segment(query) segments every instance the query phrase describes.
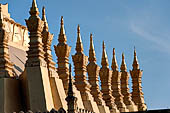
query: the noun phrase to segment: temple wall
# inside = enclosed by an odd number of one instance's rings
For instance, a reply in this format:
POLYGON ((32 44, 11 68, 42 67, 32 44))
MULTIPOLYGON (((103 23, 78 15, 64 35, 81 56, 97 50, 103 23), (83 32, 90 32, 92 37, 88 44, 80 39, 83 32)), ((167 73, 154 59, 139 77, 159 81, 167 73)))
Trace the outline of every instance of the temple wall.
POLYGON ((20 96, 21 97, 19 84, 19 80, 8 78, 1 78, 0 81, 0 98, 1 102, 0 105, 0 113, 12 113, 13 111, 20 112, 18 111, 22 110, 22 105, 21 100, 20 96))

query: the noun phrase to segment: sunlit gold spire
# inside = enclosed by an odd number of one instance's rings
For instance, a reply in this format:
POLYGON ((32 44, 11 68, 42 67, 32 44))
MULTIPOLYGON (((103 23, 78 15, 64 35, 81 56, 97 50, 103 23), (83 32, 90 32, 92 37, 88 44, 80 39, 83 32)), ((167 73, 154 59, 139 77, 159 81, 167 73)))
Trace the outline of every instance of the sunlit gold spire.
POLYGON ((96 62, 96 58, 95 53, 93 42, 93 36, 91 32, 90 37, 90 43, 89 56, 89 62, 96 62))
POLYGON ((64 23, 63 16, 61 16, 61 21, 60 25, 61 25, 60 29, 60 33, 61 35, 65 34, 64 23))
POLYGON ((45 7, 43 5, 42 12, 42 20, 45 22, 47 22, 45 11, 45 7))
POLYGON ((82 53, 83 51, 83 47, 80 33, 80 26, 78 24, 77 31, 77 36, 76 49, 77 53, 82 53))
POLYGON ((103 46, 102 59, 101 65, 104 66, 108 67, 109 66, 108 62, 107 53, 106 55, 105 44, 103 40, 103 46))
POLYGON ((35 16, 39 15, 39 11, 37 7, 36 0, 33 0, 32 3, 32 7, 30 9, 30 15, 37 15, 35 16))
POLYGON ((48 25, 45 12, 45 7, 43 5, 42 12, 42 21, 44 21, 44 26, 43 30, 47 31, 48 33, 48 25))
POLYGON ((134 58, 133 63, 132 67, 133 65, 133 70, 139 69, 139 65, 136 53, 136 50, 134 46, 134 58))
POLYGON ((127 69, 124 56, 124 53, 122 53, 122 59, 121 68, 120 66, 121 71, 126 71, 127 69))
POLYGON ((112 66, 111 66, 113 71, 118 71, 118 65, 116 60, 115 49, 114 47, 113 50, 113 55, 112 62, 112 66))
POLYGON ((65 43, 66 45, 67 38, 65 34, 64 23, 63 16, 61 16, 60 28, 59 39, 58 37, 59 44, 61 44, 65 43))

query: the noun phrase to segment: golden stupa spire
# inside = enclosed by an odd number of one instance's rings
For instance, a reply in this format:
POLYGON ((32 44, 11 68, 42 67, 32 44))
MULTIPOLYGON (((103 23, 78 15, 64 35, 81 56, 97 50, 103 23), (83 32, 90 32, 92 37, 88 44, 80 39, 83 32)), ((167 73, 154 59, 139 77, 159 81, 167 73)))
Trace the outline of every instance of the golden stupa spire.
POLYGON ((45 7, 43 5, 42 12, 42 20, 45 22, 47 22, 45 11, 45 7))
POLYGON ((108 67, 109 66, 108 62, 107 53, 106 55, 105 44, 103 40, 103 46, 102 59, 101 65, 104 66, 108 67))
POLYGON ((65 34, 64 23, 63 16, 61 16, 61 21, 60 26, 61 24, 60 29, 60 35, 61 35, 65 34))
POLYGON ((112 66, 111 66, 113 71, 118 71, 118 65, 116 60, 115 49, 114 47, 113 50, 113 55, 112 62, 112 66))
POLYGON ((65 43, 66 45, 67 38, 65 34, 64 23, 63 16, 61 16, 60 29, 59 37, 58 38, 59 44, 61 44, 65 43))
POLYGON ((133 70, 138 69, 139 69, 139 65, 136 53, 136 50, 134 46, 134 58, 133 63, 132 67, 133 65, 133 70))
POLYGON ((33 0, 32 3, 32 7, 30 9, 30 15, 37 15, 35 16, 39 15, 39 11, 37 7, 36 0, 33 0))
POLYGON ((91 32, 90 37, 90 43, 89 56, 89 62, 96 62, 96 58, 95 53, 93 42, 93 36, 91 32))
POLYGON ((43 5, 42 12, 42 21, 44 21, 44 29, 42 30, 48 31, 48 25, 45 12, 45 7, 43 5))
POLYGON ((80 33, 80 26, 78 24, 77 31, 77 36, 76 49, 77 53, 83 53, 83 47, 80 33))
POLYGON ((121 71, 126 71, 127 69, 124 56, 124 53, 122 53, 122 59, 121 68, 120 66, 121 71))

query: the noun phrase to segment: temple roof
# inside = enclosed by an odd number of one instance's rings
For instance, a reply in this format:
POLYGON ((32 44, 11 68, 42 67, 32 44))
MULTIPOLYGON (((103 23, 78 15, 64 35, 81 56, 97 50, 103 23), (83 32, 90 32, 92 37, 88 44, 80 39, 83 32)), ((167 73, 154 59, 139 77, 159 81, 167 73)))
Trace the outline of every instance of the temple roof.
POLYGON ((26 56, 27 54, 25 53, 27 52, 21 49, 16 48, 12 46, 9 46, 9 51, 10 61, 14 64, 13 69, 14 69, 14 73, 18 76, 20 76, 20 75, 24 70, 25 68, 26 58, 27 60, 26 56))

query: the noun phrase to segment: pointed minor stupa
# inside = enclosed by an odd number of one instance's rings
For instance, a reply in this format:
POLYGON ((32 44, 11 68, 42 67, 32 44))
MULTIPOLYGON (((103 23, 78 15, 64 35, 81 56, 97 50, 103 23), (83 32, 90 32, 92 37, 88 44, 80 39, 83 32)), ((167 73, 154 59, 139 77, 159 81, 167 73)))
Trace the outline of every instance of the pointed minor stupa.
POLYGON ((95 64, 96 60, 96 57, 93 43, 93 36, 94 35, 90 34, 90 44, 89 55, 89 59, 88 57, 89 61, 90 62, 94 62, 95 64))
POLYGON ((112 72, 109 68, 108 58, 106 52, 105 48, 105 44, 103 40, 103 48, 102 46, 103 50, 102 55, 102 59, 101 63, 102 67, 100 69, 99 74, 101 82, 101 91, 103 94, 103 98, 106 104, 109 108, 111 112, 117 112, 117 107, 114 100, 116 99, 112 96, 111 81, 112 75, 111 71, 112 72))
POLYGON ((61 16, 60 27, 60 31, 58 39, 59 43, 59 45, 61 45, 66 44, 67 40, 67 38, 65 32, 64 25, 64 21, 63 16, 61 16))
POLYGON ((42 21, 44 21, 44 26, 43 31, 49 32, 48 31, 48 25, 46 17, 45 8, 43 5, 42 12, 42 21))
POLYGON ((125 105, 123 101, 123 94, 122 96, 121 91, 120 86, 121 88, 120 84, 121 74, 118 69, 118 65, 116 60, 115 49, 114 47, 113 49, 113 53, 112 64, 111 68, 112 66, 112 76, 111 80, 112 94, 113 95, 115 99, 115 103, 117 106, 120 112, 128 112, 128 110, 127 110, 125 105))
POLYGON ((29 12, 31 16, 32 15, 37 15, 35 16, 39 15, 39 11, 37 7, 36 0, 33 0, 32 3, 32 7, 31 7, 29 12))
POLYGON ((118 71, 118 65, 116 60, 115 49, 114 47, 113 50, 113 55, 112 62, 112 66, 111 66, 113 71, 118 71))
POLYGON ((133 70, 135 70, 139 69, 139 65, 136 53, 136 50, 134 46, 134 58, 133 63, 132 67, 133 65, 133 70))
POLYGON ((138 110, 140 111, 144 111, 148 108, 147 107, 144 100, 144 95, 143 97, 144 93, 142 91, 142 79, 141 81, 143 72, 144 71, 140 70, 138 61, 136 53, 136 49, 134 47, 134 56, 133 65, 132 63, 133 68, 134 69, 130 70, 130 72, 132 79, 132 94, 131 92, 132 96, 132 99, 134 103, 138 106, 138 110))
POLYGON ((130 111, 128 112, 137 111, 137 108, 131 98, 131 95, 129 89, 129 82, 128 84, 129 78, 129 73, 127 71, 126 63, 125 62, 124 53, 122 53, 122 61, 120 69, 121 71, 121 92, 123 96, 123 100, 125 104, 127 109, 130 111))
POLYGON ((61 21, 60 25, 61 25, 60 29, 60 33, 61 35, 65 34, 64 23, 63 16, 61 16, 61 21))
POLYGON ((77 31, 77 36, 76 49, 77 54, 82 54, 83 52, 83 47, 81 37, 80 30, 80 26, 78 24, 77 31))
POLYGON ((75 83, 74 83, 76 87, 80 92, 83 102, 85 109, 89 110, 90 111, 97 112, 95 113, 99 112, 99 109, 94 108, 97 107, 97 104, 93 101, 94 99, 90 93, 90 88, 91 86, 87 80, 87 74, 86 76, 87 69, 86 67, 88 62, 88 58, 83 52, 83 46, 80 33, 80 27, 78 24, 77 31, 77 36, 76 49, 75 47, 76 52, 75 55, 72 55, 72 59, 74 64, 75 80, 75 83), (91 106, 91 108, 87 107, 90 106, 91 106))
POLYGON ((105 44, 103 40, 103 46, 102 59, 101 64, 104 68, 105 66, 108 67, 109 66, 108 61, 108 59, 105 48, 105 44))
POLYGON ((101 112, 102 110, 105 111, 104 109, 107 109, 105 105, 105 103, 102 96, 102 92, 100 91, 99 80, 99 72, 100 68, 96 63, 96 59, 94 47, 93 42, 93 37, 91 33, 90 35, 90 45, 89 52, 89 56, 88 61, 89 59, 89 64, 87 65, 88 79, 89 82, 91 86, 90 90, 91 90, 90 92, 94 98, 94 100, 97 104, 97 105, 101 107, 103 109, 99 109, 101 112))
POLYGON ((127 71, 127 67, 125 62, 124 53, 122 53, 122 59, 121 68, 120 66, 121 71, 127 71))
POLYGON ((43 5, 42 12, 42 20, 45 22, 47 22, 45 10, 45 7, 43 5))
POLYGON ((71 49, 71 48, 67 43, 67 38, 65 32, 64 25, 64 21, 63 16, 61 16, 60 31, 58 37, 58 44, 56 45, 54 45, 55 53, 57 57, 57 62, 58 66, 57 71, 60 79, 62 79, 63 84, 65 92, 67 93, 69 80, 69 57, 71 49))

